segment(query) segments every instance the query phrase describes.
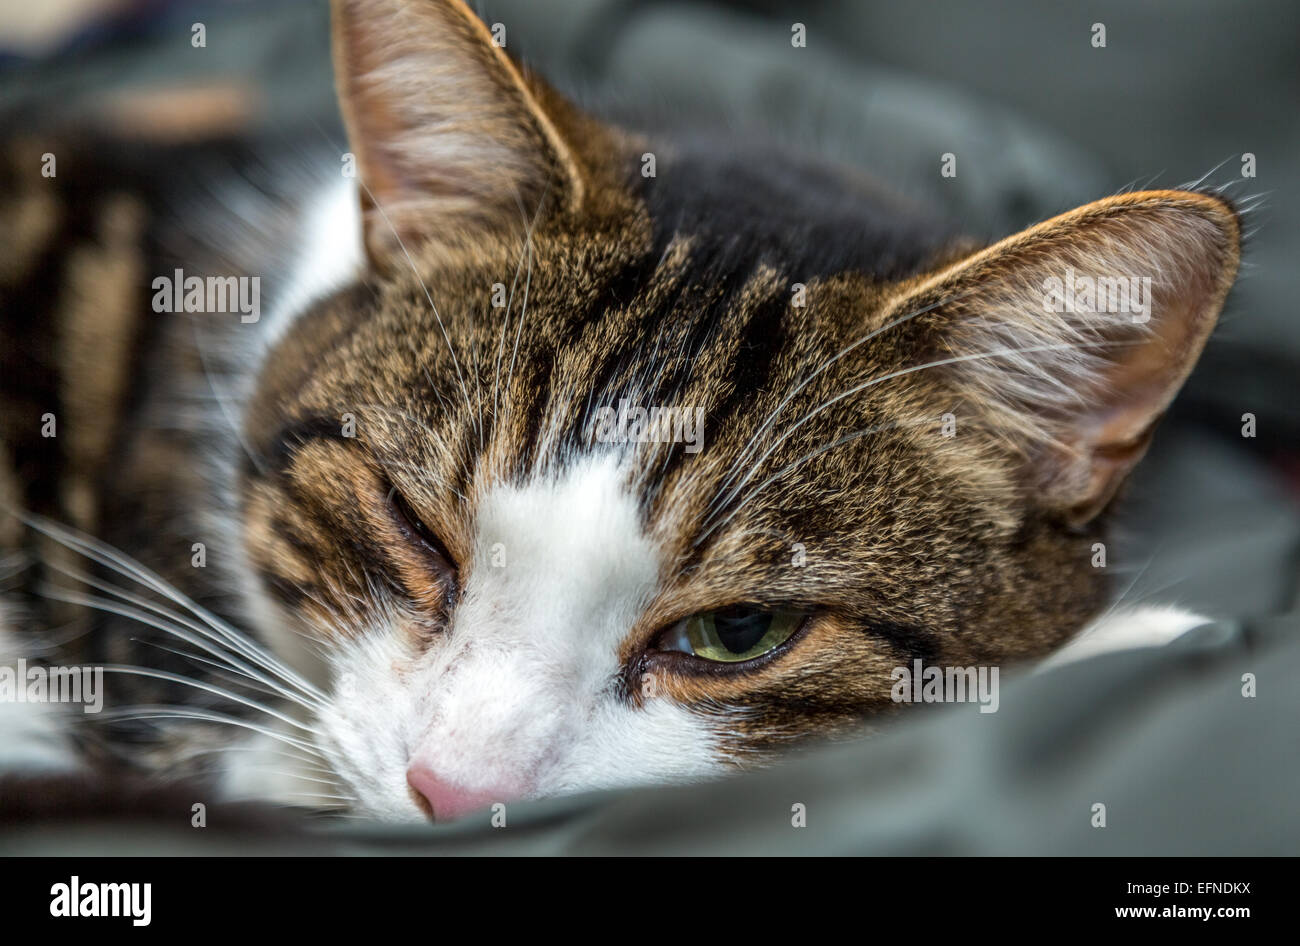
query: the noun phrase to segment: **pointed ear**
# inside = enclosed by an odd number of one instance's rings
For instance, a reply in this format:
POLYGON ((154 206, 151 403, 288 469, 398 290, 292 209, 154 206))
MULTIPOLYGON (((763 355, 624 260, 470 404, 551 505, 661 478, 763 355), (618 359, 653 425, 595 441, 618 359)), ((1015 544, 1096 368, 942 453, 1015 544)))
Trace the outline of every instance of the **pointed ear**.
POLYGON ((516 65, 494 42, 486 26, 459 0, 332 0, 333 57, 340 104, 361 182, 365 245, 373 263, 383 269, 407 250, 431 241, 460 242, 480 228, 507 228, 534 212, 544 198, 572 210, 583 200, 583 184, 577 162, 516 65))
POLYGON ((968 415, 1016 456, 1021 480, 1031 500, 1078 525, 1100 513, 1147 447, 1155 425, 1191 371, 1216 322, 1239 263, 1239 222, 1230 205, 1216 197, 1192 192, 1160 191, 1126 194, 1093 203, 1029 229, 928 277, 890 305, 889 319, 931 307, 916 318, 926 358, 968 415))

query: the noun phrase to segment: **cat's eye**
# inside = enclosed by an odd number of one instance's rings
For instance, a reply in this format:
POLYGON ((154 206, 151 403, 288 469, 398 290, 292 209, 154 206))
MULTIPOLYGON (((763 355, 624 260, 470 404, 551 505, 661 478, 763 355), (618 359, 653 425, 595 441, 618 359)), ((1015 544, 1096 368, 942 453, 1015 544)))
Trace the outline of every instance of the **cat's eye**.
POLYGON ((768 610, 741 606, 695 614, 678 622, 662 634, 656 644, 657 650, 682 652, 713 662, 738 663, 754 659, 772 651, 790 639, 802 626, 807 616, 805 612, 787 609, 768 610))
POLYGON ((396 488, 392 487, 388 492, 388 500, 392 514, 399 527, 411 540, 419 543, 427 552, 440 573, 444 573, 443 577, 454 575, 455 569, 454 561, 443 543, 396 488))

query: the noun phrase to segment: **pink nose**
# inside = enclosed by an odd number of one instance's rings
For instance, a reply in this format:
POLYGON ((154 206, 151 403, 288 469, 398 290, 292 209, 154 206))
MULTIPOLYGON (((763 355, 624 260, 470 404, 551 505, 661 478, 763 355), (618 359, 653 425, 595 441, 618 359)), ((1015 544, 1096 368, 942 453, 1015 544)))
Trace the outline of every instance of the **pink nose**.
POLYGON ((428 805, 433 819, 438 822, 457 819, 467 814, 487 808, 493 804, 519 797, 519 792, 496 787, 470 789, 438 776, 429 766, 414 760, 407 769, 407 781, 411 788, 421 796, 428 805))

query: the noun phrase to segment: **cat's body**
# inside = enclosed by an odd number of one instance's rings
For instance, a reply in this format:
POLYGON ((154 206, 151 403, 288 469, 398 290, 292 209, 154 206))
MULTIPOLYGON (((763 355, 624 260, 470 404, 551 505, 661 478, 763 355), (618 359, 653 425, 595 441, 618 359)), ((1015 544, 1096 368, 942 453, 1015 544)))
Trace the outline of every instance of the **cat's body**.
POLYGON ((228 792, 396 817, 452 817, 493 801, 639 782, 700 778, 764 760, 800 740, 851 733, 889 709, 896 666, 1014 664, 1048 655, 1102 614, 1100 638, 1165 639, 1195 619, 1162 613, 1113 620, 1106 572, 1093 566, 1111 499, 1208 336, 1236 269, 1237 219, 1218 197, 1169 191, 1112 197, 981 251, 853 173, 774 149, 647 137, 597 124, 518 71, 459 3, 336 3, 336 70, 359 175, 347 177, 345 147, 322 141, 265 171, 255 151, 229 146, 246 173, 211 175, 211 150, 167 158, 169 183, 207 175, 201 200, 158 186, 157 172, 80 173, 74 144, 53 180, 40 177, 42 145, 16 151, 8 228, 4 292, 6 503, 30 515, 3 525, 18 579, 6 601, 11 654, 31 653, 21 641, 71 636, 47 660, 161 669, 193 681, 109 675, 111 709, 163 704, 238 718, 253 734, 210 720, 125 719, 77 739, 98 764, 215 776, 228 792), (1104 276, 1150 275, 1150 317, 1050 315, 1041 286, 1067 268, 1104 276), (154 278, 260 275, 261 312, 157 313, 154 278), (703 418, 698 443, 627 439, 600 424, 619 408, 669 408, 703 418), (158 573, 172 597, 148 592, 123 558, 83 546, 49 519, 94 536, 158 573), (36 592, 52 582, 117 610, 92 612, 36 592), (167 614, 81 581, 83 574, 165 605, 167 614), (57 437, 41 436, 45 414, 56 415, 57 437))

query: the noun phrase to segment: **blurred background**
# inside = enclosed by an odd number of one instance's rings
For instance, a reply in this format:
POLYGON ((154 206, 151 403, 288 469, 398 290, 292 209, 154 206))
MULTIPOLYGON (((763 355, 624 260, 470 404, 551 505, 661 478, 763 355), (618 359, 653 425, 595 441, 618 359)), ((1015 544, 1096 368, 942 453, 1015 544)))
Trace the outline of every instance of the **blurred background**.
MULTIPOLYGON (((469 0, 487 23, 504 23, 508 47, 581 103, 637 107, 739 130, 757 128, 861 166, 976 236, 994 240, 1064 210, 1122 190, 1205 182, 1249 208, 1243 270, 1214 338, 1130 488, 1112 560, 1127 600, 1172 602, 1224 620, 1206 646, 1240 646, 1242 630, 1296 610, 1300 557, 1300 319, 1294 286, 1300 251, 1300 5, 1288 0, 1242 2, 1113 0, 1061 5, 1032 0, 897 2, 866 0, 469 0), (957 177, 939 175, 944 153, 956 155, 957 177), (794 23, 805 25, 806 47, 790 43, 794 23), (1255 415, 1256 436, 1242 437, 1244 414, 1255 415)), ((8 130, 84 122, 146 140, 184 140, 244 132, 292 148, 299 135, 340 135, 329 61, 328 4, 320 0, 0 0, 0 123, 8 130)), ((877 794, 834 800, 857 827, 840 845, 930 853, 1097 847, 1096 834, 1032 823, 1031 813, 1073 789, 1018 779, 1015 762, 1052 760, 1044 746, 1061 735, 1045 721, 1070 713, 1081 740, 1096 700, 1117 698, 1119 681, 1154 669, 1139 660, 1100 678, 1068 668, 1036 697, 1054 708, 1035 723, 1008 719, 993 745, 1012 769, 969 776, 990 793, 978 826, 951 833, 931 830, 963 797, 911 791, 935 773, 913 765, 913 782, 890 782, 890 760, 904 768, 935 751, 972 773, 991 745, 969 719, 892 740, 872 762, 850 752, 825 764, 823 788, 849 773, 877 794)), ((1100 761, 1081 747, 1075 770, 1122 784, 1154 820, 1127 853, 1160 843, 1186 854, 1295 844, 1295 804, 1286 833, 1268 828, 1283 803, 1272 781, 1293 792, 1295 772, 1260 768, 1269 735, 1231 710, 1206 706, 1185 690, 1141 723, 1129 719, 1129 754, 1100 761), (1198 818, 1216 787, 1265 822, 1243 836, 1198 818), (1255 731, 1254 754, 1231 763, 1243 726, 1255 731), (1203 743, 1175 752, 1194 728, 1213 744, 1208 764, 1203 743)), ((671 791, 631 805, 611 801, 600 816, 643 844, 660 836, 666 815, 698 839, 746 828, 741 805, 736 824, 684 822, 671 791)), ((779 775, 758 784, 785 798, 779 775)))

